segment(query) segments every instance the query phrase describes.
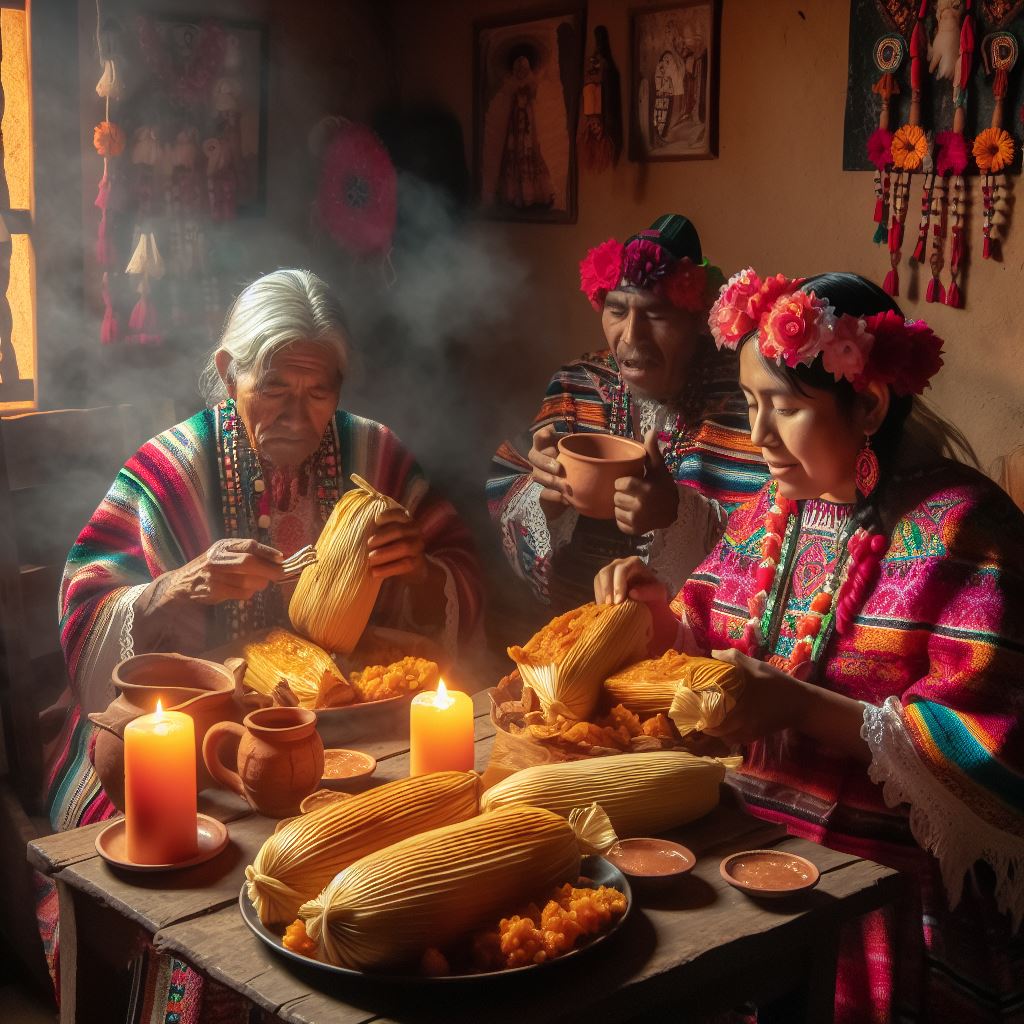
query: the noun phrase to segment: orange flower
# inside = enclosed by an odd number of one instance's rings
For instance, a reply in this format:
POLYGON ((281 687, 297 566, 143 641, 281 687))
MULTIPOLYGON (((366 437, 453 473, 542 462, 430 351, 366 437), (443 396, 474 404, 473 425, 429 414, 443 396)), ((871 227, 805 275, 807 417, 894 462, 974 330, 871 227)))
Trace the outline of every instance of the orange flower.
POLYGON ((116 157, 124 151, 126 143, 125 135, 121 128, 112 122, 103 121, 95 126, 93 140, 95 148, 98 154, 104 157, 116 157))
POLYGON ((893 163, 900 170, 914 171, 920 168, 927 153, 928 147, 927 138, 924 131, 920 126, 907 124, 898 129, 893 137, 892 146, 893 163))
POLYGON ((986 174, 998 173, 1010 165, 1014 157, 1014 140, 1007 131, 995 127, 991 127, 982 131, 976 138, 973 145, 973 153, 979 170, 986 174))

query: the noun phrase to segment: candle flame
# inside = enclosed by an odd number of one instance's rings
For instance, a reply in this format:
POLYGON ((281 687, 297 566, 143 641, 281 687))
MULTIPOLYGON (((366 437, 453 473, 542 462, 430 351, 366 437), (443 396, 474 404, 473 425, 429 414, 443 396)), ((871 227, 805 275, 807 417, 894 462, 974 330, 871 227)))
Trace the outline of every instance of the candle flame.
POLYGON ((163 715, 162 700, 158 699, 156 707, 155 715, 158 720, 162 719, 163 715))
POLYGON ((455 703, 453 699, 449 694, 443 679, 439 677, 438 685, 434 700, 434 707, 445 708, 451 707, 455 703))

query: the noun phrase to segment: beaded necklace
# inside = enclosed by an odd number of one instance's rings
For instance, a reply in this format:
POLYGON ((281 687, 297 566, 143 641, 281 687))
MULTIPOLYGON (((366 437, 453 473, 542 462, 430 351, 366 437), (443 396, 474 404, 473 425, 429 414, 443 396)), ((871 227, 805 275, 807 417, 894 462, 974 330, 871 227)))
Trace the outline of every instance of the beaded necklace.
MULTIPOLYGON (((218 464, 224 537, 253 538, 264 544, 270 544, 271 504, 273 497, 264 479, 263 468, 257 453, 251 444, 233 399, 226 399, 216 409, 218 452, 218 464)), ((300 487, 314 486, 321 523, 325 522, 341 494, 340 447, 336 419, 332 416, 316 453, 299 469, 300 487)), ((248 601, 227 601, 217 607, 230 639, 265 627, 281 618, 283 609, 280 591, 275 587, 268 587, 248 601)))
MULTIPOLYGON (((788 658, 770 654, 767 661, 792 675, 803 663, 816 661, 827 644, 834 628, 845 634, 878 577, 881 559, 888 545, 887 538, 880 534, 872 534, 861 528, 846 538, 847 526, 838 539, 839 556, 833 571, 796 625, 796 642, 788 658)), ((761 558, 754 569, 755 591, 748 601, 748 614, 739 647, 751 657, 762 657, 773 645, 781 622, 802 518, 801 506, 778 493, 777 483, 773 481, 769 488, 770 505, 761 547, 761 558)))

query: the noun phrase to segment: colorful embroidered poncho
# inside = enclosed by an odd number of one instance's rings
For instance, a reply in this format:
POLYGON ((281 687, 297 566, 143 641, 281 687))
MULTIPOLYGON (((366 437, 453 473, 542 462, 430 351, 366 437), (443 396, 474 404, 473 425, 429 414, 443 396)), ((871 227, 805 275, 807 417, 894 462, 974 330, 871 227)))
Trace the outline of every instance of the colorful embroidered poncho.
MULTIPOLYGON (((222 466, 230 451, 225 442, 225 405, 199 413, 148 442, 127 462, 69 554, 61 591, 61 637, 68 668, 78 702, 86 712, 102 709, 113 695, 109 673, 121 656, 131 618, 129 610, 142 589, 162 573, 190 562, 222 536, 246 534, 245 518, 226 525, 222 501, 222 466)), ((470 535, 452 506, 431 489, 414 459, 390 430, 378 423, 341 411, 335 416, 337 477, 347 489, 354 472, 407 507, 423 531, 426 557, 442 569, 445 577, 445 630, 438 639, 449 646, 470 634, 478 617, 482 595, 477 558, 470 535)), ((111 808, 93 776, 85 754, 92 725, 83 719, 66 742, 64 755, 50 773, 51 820, 56 828, 69 828, 109 814, 111 808)), ((231 620, 224 605, 205 609, 205 636, 197 638, 195 654, 232 639, 231 620)), ((403 618, 402 588, 384 585, 373 621, 415 627, 403 618)))
MULTIPOLYGON (((865 703, 864 734, 873 755, 869 770, 791 730, 750 744, 737 785, 753 814, 785 824, 792 833, 908 871, 919 882, 918 917, 903 928, 898 980, 891 977, 896 926, 882 914, 866 919, 861 936, 845 945, 837 993, 837 1021, 915 1020, 936 1022, 1010 1020, 993 1007, 1022 1005, 1024 936, 1010 940, 1010 920, 1024 916, 1024 517, 992 482, 963 467, 946 462, 893 483, 901 502, 879 580, 846 635, 833 634, 818 661, 817 684, 865 703), (964 876, 979 859, 991 866, 986 899, 964 876)), ((768 506, 767 489, 732 515, 722 542, 696 570, 672 606, 686 621, 688 640, 700 652, 735 647, 743 633, 768 506)), ((784 589, 785 615, 769 653, 789 656, 795 628, 837 559, 836 535, 850 508, 803 501, 795 560, 784 589)))
POLYGON ((528 457, 534 431, 551 424, 560 433, 605 431, 642 440, 644 429, 659 429, 659 441, 668 469, 683 488, 677 524, 640 541, 639 550, 671 585, 678 586, 718 540, 727 511, 760 489, 768 474, 758 450, 750 442, 745 405, 738 391, 736 357, 731 353, 709 353, 704 360, 691 409, 678 414, 661 406, 661 418, 647 423, 643 403, 635 402, 621 379, 616 362, 608 350, 589 354, 560 368, 548 385, 544 401, 529 431, 514 440, 503 442, 493 460, 487 490, 490 515, 500 531, 503 550, 511 565, 543 602, 569 608, 592 599, 592 578, 607 561, 638 552, 638 542, 609 524, 584 519, 569 511, 549 526, 538 502, 540 487, 531 480, 528 457))

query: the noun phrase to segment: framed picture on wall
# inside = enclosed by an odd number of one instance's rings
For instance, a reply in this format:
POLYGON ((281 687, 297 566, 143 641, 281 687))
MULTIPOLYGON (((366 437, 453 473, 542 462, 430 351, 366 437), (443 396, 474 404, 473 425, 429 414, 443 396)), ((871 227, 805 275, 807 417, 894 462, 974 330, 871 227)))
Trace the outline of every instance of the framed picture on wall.
POLYGON ((501 220, 574 223, 577 217, 575 131, 581 82, 584 17, 582 5, 568 4, 557 8, 474 24, 474 170, 480 213, 501 220))
POLYGON ((683 0, 667 7, 631 10, 631 80, 630 159, 643 162, 651 161, 712 158, 717 155, 718 103, 718 62, 721 6, 719 0, 683 0))

